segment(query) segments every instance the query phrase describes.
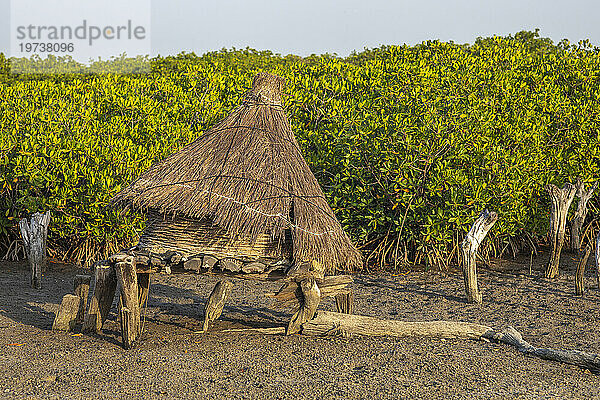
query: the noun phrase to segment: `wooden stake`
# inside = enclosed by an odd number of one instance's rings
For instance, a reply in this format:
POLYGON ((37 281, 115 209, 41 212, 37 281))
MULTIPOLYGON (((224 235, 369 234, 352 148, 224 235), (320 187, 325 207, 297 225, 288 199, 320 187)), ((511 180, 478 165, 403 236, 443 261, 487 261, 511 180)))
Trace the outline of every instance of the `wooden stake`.
POLYGON ((230 280, 222 280, 216 284, 207 301, 204 312, 204 320, 202 330, 205 333, 208 329, 210 324, 214 321, 219 318, 222 313, 225 302, 232 290, 233 284, 230 280))
POLYGON ((598 185, 597 181, 586 190, 585 185, 581 180, 578 180, 576 184, 576 195, 579 199, 577 209, 571 221, 571 250, 579 253, 581 245, 580 232, 588 212, 587 205, 594 192, 598 185))
POLYGON ((74 329, 77 318, 80 302, 80 298, 77 296, 72 294, 68 294, 63 297, 61 305, 56 315, 52 328, 53 330, 70 331, 74 329))
POLYGON ((79 310, 77 316, 76 324, 82 324, 84 321, 85 314, 87 307, 88 298, 91 280, 91 276, 87 275, 76 275, 74 281, 74 294, 78 296, 80 300, 79 306, 79 310))
POLYGON ((137 332, 136 328, 137 322, 135 319, 135 314, 126 307, 120 308, 120 321, 122 334, 123 344, 124 349, 130 349, 133 345, 137 337, 137 332))
POLYGON ((563 189, 559 189, 556 185, 552 184, 545 186, 551 198, 551 208, 550 221, 551 225, 550 234, 550 238, 552 245, 552 249, 551 256, 545 274, 546 279, 555 279, 559 274, 560 253, 564 244, 566 220, 569 208, 574 198, 576 191, 576 187, 570 183, 566 183, 563 189))
POLYGON ((29 223, 26 218, 19 221, 19 225, 31 269, 31 286, 37 289, 41 289, 41 282, 42 270, 45 269, 46 259, 46 248, 47 232, 50 219, 50 213, 48 210, 45 214, 37 213, 33 214, 29 223))
POLYGON ((140 307, 144 307, 146 304, 149 292, 150 284, 150 273, 137 273, 138 283, 138 289, 139 303, 140 307))
POLYGON ((583 296, 585 291, 584 274, 586 265, 590 255, 592 249, 591 245, 587 245, 584 256, 580 260, 578 264, 576 272, 575 287, 575 294, 579 296, 583 296))
POLYGON ((476 265, 476 257, 479 246, 488 232, 498 219, 497 214, 484 209, 479 217, 475 222, 465 238, 461 245, 463 265, 463 274, 468 301, 474 303, 482 303, 482 296, 478 289, 476 265))
POLYGON ((122 325, 122 331, 123 347, 130 348, 133 343, 141 332, 140 311, 138 289, 137 275, 135 267, 135 258, 126 254, 117 254, 110 257, 109 261, 115 262, 115 269, 119 285, 122 304, 121 313, 121 323, 127 325, 122 325), (123 320, 124 316, 129 319, 123 320), (126 310, 125 315, 122 310, 126 310))
POLYGON ((303 296, 303 300, 299 308, 292 317, 289 323, 285 334, 288 335, 300 332, 302 324, 312 319, 320 302, 321 294, 315 278, 308 278, 303 280, 299 283, 303 296))
POLYGON ((116 273, 113 266, 105 261, 97 264, 95 269, 94 290, 87 312, 84 318, 84 322, 82 332, 92 332, 96 333, 101 331, 103 325, 108 315, 113 302, 117 283, 116 273))
POLYGON ((352 290, 345 293, 341 293, 336 295, 335 297, 337 312, 341 313, 350 314, 354 313, 353 312, 354 298, 352 290))

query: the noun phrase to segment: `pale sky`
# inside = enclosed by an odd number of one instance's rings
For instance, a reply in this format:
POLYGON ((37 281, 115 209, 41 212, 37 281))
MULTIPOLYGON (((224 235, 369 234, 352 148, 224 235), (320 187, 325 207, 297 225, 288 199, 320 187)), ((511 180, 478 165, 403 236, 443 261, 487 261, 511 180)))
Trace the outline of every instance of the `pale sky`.
MULTIPOLYGON (((152 0, 151 46, 153 54, 176 54, 182 51, 193 51, 198 54, 226 47, 244 48, 248 46, 260 50, 270 50, 276 53, 306 55, 328 52, 344 56, 355 50, 387 44, 416 44, 428 39, 452 40, 458 43, 471 43, 479 36, 504 35, 539 28, 541 36, 549 37, 555 42, 567 37, 572 43, 587 38, 595 45, 600 45, 600 1, 564 1, 550 0, 540 1, 514 0, 490 1, 458 0, 412 0, 408 1, 362 0, 224 0, 214 1, 192 0, 152 0)), ((0 0, 0 52, 9 53, 9 0, 0 0)), ((63 14, 69 10, 56 10, 63 14)))

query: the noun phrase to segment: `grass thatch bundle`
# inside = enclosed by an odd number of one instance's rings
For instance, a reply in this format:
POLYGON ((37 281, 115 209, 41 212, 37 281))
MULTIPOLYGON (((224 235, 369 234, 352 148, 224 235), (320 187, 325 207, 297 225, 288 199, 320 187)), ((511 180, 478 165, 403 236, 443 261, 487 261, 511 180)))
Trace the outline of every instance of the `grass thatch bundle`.
POLYGON ((252 240, 268 232, 275 241, 284 241, 286 230, 291 230, 294 260, 317 260, 330 272, 336 269, 351 270, 361 265, 361 256, 341 227, 330 207, 315 177, 303 157, 292 131, 282 103, 283 78, 261 72, 254 79, 252 88, 244 97, 242 103, 223 120, 178 152, 155 164, 113 199, 113 203, 137 209, 152 210, 165 214, 180 215, 201 220, 208 218, 215 224, 225 229, 232 237, 245 237, 252 240))

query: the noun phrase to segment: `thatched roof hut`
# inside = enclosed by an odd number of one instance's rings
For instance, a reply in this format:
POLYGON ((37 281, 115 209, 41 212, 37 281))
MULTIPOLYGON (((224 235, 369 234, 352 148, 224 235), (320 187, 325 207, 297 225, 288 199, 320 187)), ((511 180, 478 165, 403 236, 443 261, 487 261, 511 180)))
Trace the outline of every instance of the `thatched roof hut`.
POLYGON ((322 190, 304 158, 292 131, 282 103, 283 78, 265 73, 260 73, 254 77, 252 88, 244 96, 241 104, 225 118, 197 139, 176 153, 152 166, 113 199, 114 204, 148 212, 149 224, 139 243, 149 248, 158 247, 192 251, 220 252, 225 256, 250 258, 265 255, 276 257, 290 257, 296 261, 316 260, 324 266, 326 271, 351 270, 361 265, 361 255, 349 239, 328 204, 322 190))

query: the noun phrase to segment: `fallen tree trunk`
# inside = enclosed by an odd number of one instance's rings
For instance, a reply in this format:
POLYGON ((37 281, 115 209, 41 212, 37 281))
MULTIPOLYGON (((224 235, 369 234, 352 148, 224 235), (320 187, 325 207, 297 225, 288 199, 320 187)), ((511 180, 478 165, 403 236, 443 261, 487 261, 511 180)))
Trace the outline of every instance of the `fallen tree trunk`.
POLYGON ((543 359, 565 363, 578 366, 593 371, 600 371, 600 355, 593 353, 584 352, 575 350, 558 350, 547 348, 538 348, 533 346, 523 339, 521 334, 512 327, 508 326, 506 329, 499 333, 491 332, 486 334, 482 337, 492 340, 500 342, 514 346, 523 353, 539 357, 543 359))
POLYGON ((301 333, 310 336, 323 336, 334 335, 349 336, 354 335, 377 336, 410 337, 418 336, 451 339, 449 338, 480 339, 487 331, 494 331, 489 327, 471 323, 442 321, 410 322, 395 320, 384 320, 372 317, 358 315, 323 311, 319 311, 315 318, 303 324, 301 333))
POLYGON ((519 351, 545 359, 574 365, 594 371, 600 370, 600 355, 574 350, 558 350, 534 347, 523 339, 521 334, 512 327, 508 327, 500 333, 487 326, 472 323, 445 321, 410 322, 394 320, 383 320, 372 317, 323 311, 319 311, 313 319, 303 324, 301 333, 310 336, 349 336, 353 335, 376 336, 441 338, 448 339, 472 339, 490 341, 495 341, 515 346, 519 351))

